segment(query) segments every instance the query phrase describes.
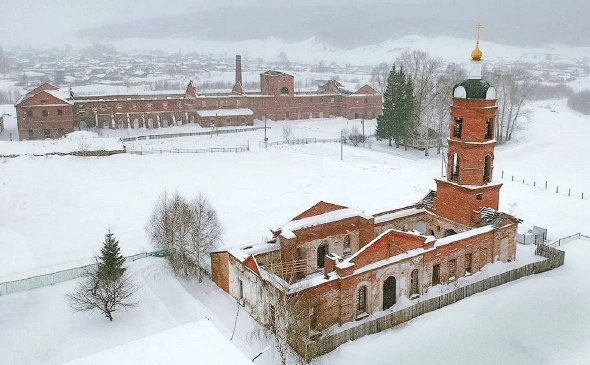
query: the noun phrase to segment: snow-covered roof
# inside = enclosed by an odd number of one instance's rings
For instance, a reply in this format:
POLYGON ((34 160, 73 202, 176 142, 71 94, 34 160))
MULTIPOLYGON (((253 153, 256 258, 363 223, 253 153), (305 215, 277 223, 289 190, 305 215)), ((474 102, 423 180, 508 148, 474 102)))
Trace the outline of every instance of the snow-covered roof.
POLYGON ((261 74, 263 75, 270 76, 292 76, 281 71, 269 70, 261 74))
POLYGON ((134 363, 146 365, 173 364, 178 365, 192 365, 196 363, 215 365, 222 365, 229 364, 240 365, 253 364, 250 360, 213 325, 207 318, 173 328, 165 331, 101 351, 97 353, 76 359, 66 363, 63 365, 96 365, 126 363, 134 363))
POLYGON ((202 117, 212 117, 219 116, 217 117, 232 116, 240 116, 253 115, 253 110, 246 108, 239 108, 235 109, 225 109, 203 110, 197 110, 197 114, 202 117))
POLYGON ((434 246, 435 248, 468 238, 485 233, 492 231, 495 228, 490 225, 487 225, 482 227, 473 229, 463 232, 459 233, 436 240, 434 246))
POLYGON ((367 215, 361 210, 350 208, 346 208, 328 212, 310 217, 290 221, 275 229, 274 231, 281 231, 281 235, 287 238, 290 237, 295 238, 294 231, 323 224, 329 223, 357 216, 367 219, 374 218, 370 215, 367 215))
POLYGON ((386 222, 395 219, 403 217, 411 216, 412 215, 422 213, 426 211, 424 208, 409 208, 411 209, 406 209, 386 214, 375 216, 375 224, 386 222))
POLYGON ((60 99, 69 104, 73 104, 70 93, 69 89, 65 88, 59 88, 61 89, 51 90, 45 90, 47 93, 59 99, 60 99))

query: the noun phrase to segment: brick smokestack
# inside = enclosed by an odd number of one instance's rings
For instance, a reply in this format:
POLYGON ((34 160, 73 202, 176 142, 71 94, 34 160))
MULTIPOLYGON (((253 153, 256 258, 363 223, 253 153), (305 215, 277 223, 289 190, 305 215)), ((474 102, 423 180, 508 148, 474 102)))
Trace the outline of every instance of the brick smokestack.
POLYGON ((242 74, 241 57, 240 55, 236 55, 236 63, 235 78, 235 82, 240 84, 241 86, 242 84, 242 74))

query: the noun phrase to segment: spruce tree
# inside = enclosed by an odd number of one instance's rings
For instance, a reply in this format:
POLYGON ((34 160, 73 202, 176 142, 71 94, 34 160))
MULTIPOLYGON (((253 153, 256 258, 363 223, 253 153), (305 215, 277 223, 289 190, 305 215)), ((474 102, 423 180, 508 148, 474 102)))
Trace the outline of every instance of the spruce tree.
POLYGON ((410 119, 414 108, 413 85, 411 80, 407 77, 402 68, 398 72, 394 64, 387 80, 386 90, 383 96, 383 110, 382 115, 377 118, 377 126, 376 135, 380 138, 389 140, 389 145, 392 146, 392 140, 396 141, 396 146, 401 138, 406 136, 410 125, 410 119))
POLYGON ((123 255, 120 253, 119 242, 114 236, 114 235, 109 228, 101 249, 101 253, 98 259, 98 267, 97 272, 99 280, 112 281, 119 279, 125 270, 122 266, 123 266, 125 259, 123 255))

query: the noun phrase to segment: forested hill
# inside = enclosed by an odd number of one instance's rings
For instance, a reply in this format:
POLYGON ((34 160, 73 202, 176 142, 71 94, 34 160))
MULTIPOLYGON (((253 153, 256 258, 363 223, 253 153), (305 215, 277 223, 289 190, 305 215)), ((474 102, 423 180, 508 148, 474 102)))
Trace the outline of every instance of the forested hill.
POLYGON ((475 37, 474 24, 481 23, 485 26, 483 32, 486 41, 512 45, 537 46, 548 44, 561 44, 573 46, 590 46, 590 38, 583 36, 590 33, 590 23, 586 19, 588 2, 577 0, 499 0, 483 2, 468 0, 442 0, 426 5, 422 2, 411 2, 404 4, 389 4, 301 7, 288 9, 247 7, 234 7, 190 13, 184 15, 156 18, 82 30, 77 33, 79 37, 92 40, 110 39, 115 40, 136 37, 142 38, 189 37, 215 41, 237 41, 275 37, 288 42, 300 41, 315 36, 324 43, 340 48, 353 48, 407 35, 439 36, 444 35, 466 38, 475 37))

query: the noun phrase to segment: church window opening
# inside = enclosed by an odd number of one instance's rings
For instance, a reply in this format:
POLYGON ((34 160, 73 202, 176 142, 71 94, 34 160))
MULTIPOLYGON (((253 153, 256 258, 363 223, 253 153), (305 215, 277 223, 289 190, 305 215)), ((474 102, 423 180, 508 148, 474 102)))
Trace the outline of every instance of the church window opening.
POLYGON ((462 136, 462 126, 463 122, 462 118, 457 118, 455 121, 453 135, 457 138, 461 138, 462 136))
POLYGON ((472 272, 472 255, 471 253, 467 253, 465 256, 465 271, 467 274, 471 274, 472 272))
POLYGON ((453 259, 449 260, 449 280, 454 280, 456 276, 456 259, 453 259))
POLYGON ((483 173, 483 182, 485 183, 489 183, 491 180, 491 160, 490 156, 485 156, 484 160, 483 173))
POLYGON ((487 118, 485 124, 485 136, 484 134, 485 139, 491 139, 493 138, 492 125, 492 120, 491 118, 487 118))
POLYGON ((311 307, 310 306, 309 311, 310 329, 315 330, 316 330, 317 326, 317 316, 316 309, 315 307, 311 307))
POLYGON ((458 182, 459 176, 459 157, 457 153, 455 153, 453 154, 452 163, 451 180, 453 181, 458 182))
POLYGON ((328 250, 328 244, 325 240, 317 249, 317 267, 319 268, 323 268, 324 266, 324 262, 326 254, 327 256, 328 250))
POLYGON ((343 256, 345 256, 350 255, 351 251, 350 238, 349 234, 344 237, 343 246, 343 256))
POLYGON ((440 282, 440 264, 437 264, 433 265, 432 280, 432 284, 430 285, 438 285, 440 282))
POLYGON ((411 272, 410 289, 410 295, 418 295, 419 293, 419 279, 418 274, 419 274, 417 269, 415 269, 411 272))
POLYGON ((243 281, 240 279, 238 279, 238 298, 239 300, 243 298, 243 281))
POLYGON ((42 115, 43 117, 47 117, 48 115, 48 110, 44 109, 43 111, 42 109, 42 115))
POLYGON ((444 237, 447 237, 453 235, 458 233, 455 230, 451 229, 446 229, 444 233, 444 237))
POLYGON ((361 286, 357 291, 357 316, 367 313, 367 287, 365 286, 361 286))

